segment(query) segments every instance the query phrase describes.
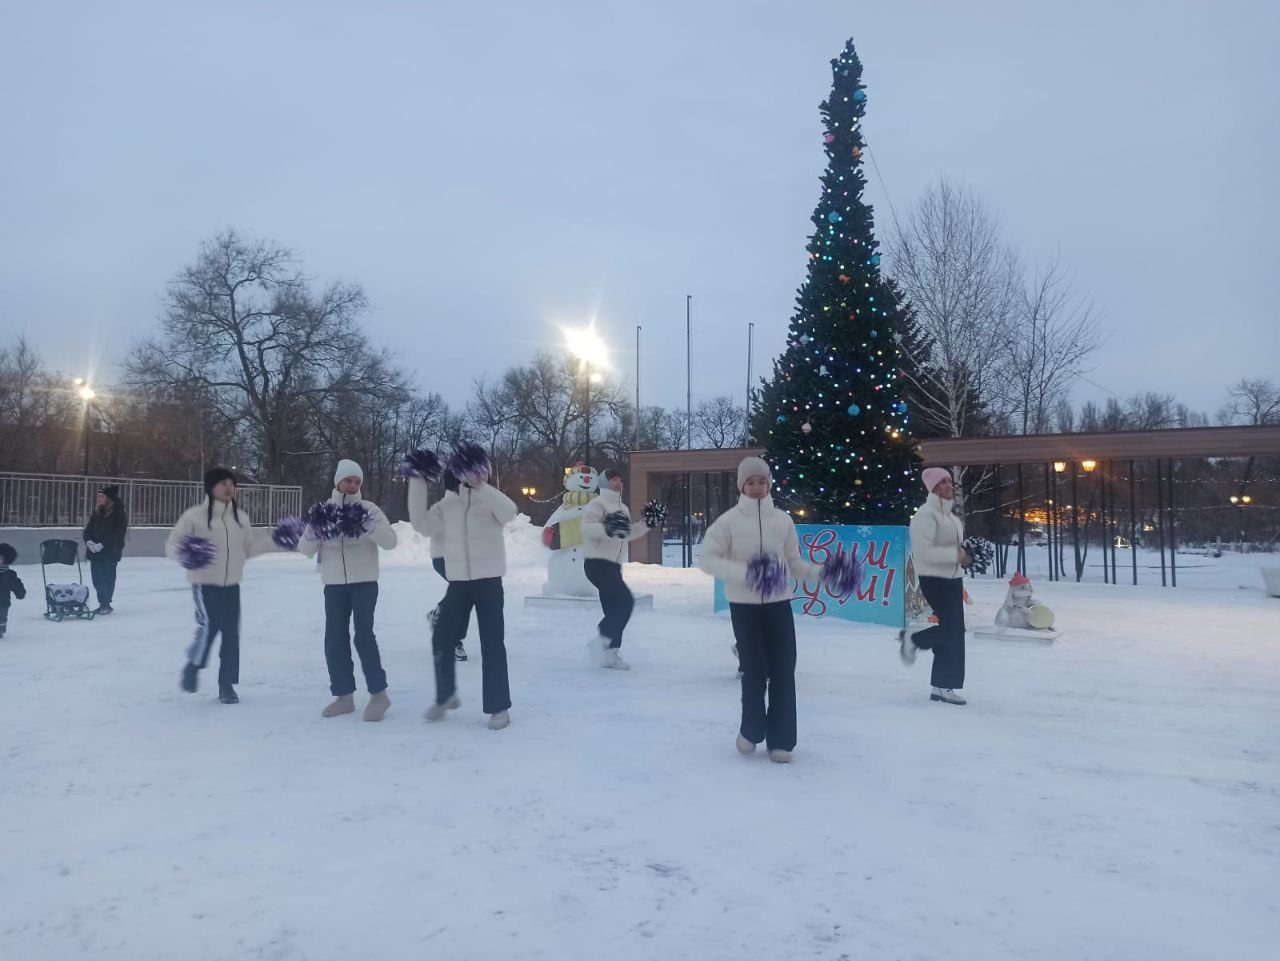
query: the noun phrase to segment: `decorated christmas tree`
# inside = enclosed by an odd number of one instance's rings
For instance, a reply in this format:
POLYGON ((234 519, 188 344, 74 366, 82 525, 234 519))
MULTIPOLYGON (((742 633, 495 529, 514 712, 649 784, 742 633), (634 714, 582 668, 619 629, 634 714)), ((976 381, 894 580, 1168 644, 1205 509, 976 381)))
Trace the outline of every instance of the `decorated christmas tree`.
POLYGON ((786 349, 774 364, 772 376, 760 389, 753 425, 754 437, 765 444, 775 475, 775 498, 800 521, 819 523, 903 523, 922 497, 913 482, 916 466, 899 368, 902 337, 907 330, 905 311, 891 283, 882 277, 871 206, 864 202, 863 160, 865 147, 861 126, 868 99, 861 82, 862 67, 851 40, 833 62, 832 94, 821 106, 828 163, 822 178, 822 196, 811 218, 816 229, 809 241, 808 275, 797 296, 797 309, 790 323, 786 349))

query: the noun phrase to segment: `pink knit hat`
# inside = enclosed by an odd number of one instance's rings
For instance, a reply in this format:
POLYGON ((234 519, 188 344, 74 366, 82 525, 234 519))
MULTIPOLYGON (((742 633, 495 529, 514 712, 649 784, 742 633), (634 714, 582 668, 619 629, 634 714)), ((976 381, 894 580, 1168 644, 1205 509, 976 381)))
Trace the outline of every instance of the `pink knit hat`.
POLYGON ((929 492, 932 492, 938 483, 943 480, 952 478, 949 471, 944 468, 938 467, 930 467, 923 470, 921 477, 923 484, 929 492))

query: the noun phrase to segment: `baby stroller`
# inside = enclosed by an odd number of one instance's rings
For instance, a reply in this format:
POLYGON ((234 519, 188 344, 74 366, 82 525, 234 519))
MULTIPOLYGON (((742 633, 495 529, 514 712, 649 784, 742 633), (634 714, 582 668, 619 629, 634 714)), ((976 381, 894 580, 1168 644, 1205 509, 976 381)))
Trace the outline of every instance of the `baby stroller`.
POLYGON ((40 543, 42 572, 47 608, 45 617, 56 622, 67 618, 94 619, 94 614, 88 605, 89 589, 83 582, 78 542, 70 539, 50 539, 40 543), (47 578, 45 567, 50 564, 75 565, 79 583, 50 583, 47 578))

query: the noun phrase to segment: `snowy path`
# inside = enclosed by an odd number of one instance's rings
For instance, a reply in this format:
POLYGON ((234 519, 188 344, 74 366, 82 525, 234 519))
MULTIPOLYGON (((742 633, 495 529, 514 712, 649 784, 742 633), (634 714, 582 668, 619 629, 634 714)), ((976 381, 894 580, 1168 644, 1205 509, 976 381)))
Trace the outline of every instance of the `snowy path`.
MULTIPOLYGON (((513 692, 512 727, 490 733, 479 711, 479 660, 459 666, 464 708, 440 726, 420 720, 432 686, 422 615, 443 590, 412 544, 384 567, 378 624, 394 707, 381 725, 318 716, 328 697, 321 645, 320 584, 307 562, 284 556, 253 561, 245 590, 242 705, 217 704, 211 670, 194 697, 176 687, 192 613, 179 570, 160 560, 122 566, 117 615, 91 624, 42 624, 37 599, 17 603, 0 656, 8 707, 0 734, 0 960, 285 959, 710 959, 1198 959, 1266 956, 1280 931, 1280 603, 1257 590, 1232 592, 1068 585, 1039 588, 1069 635, 1053 647, 978 639, 969 642, 968 708, 929 704, 927 654, 911 672, 899 665, 887 630, 809 623, 800 626, 800 745, 790 768, 734 753, 737 701, 728 623, 708 614, 710 583, 699 573, 630 566, 633 585, 655 592, 657 611, 636 615, 624 649, 636 669, 619 675, 587 665, 582 646, 594 617, 522 609, 522 595, 538 583, 538 552, 520 531, 506 609, 513 692)), ((988 620, 1002 595, 997 584, 977 584, 972 619, 988 620)))

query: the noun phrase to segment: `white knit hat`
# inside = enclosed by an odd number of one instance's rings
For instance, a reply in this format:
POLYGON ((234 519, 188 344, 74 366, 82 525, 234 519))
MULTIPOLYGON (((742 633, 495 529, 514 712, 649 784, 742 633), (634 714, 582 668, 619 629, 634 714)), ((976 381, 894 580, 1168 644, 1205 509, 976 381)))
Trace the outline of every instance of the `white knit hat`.
POLYGON ((338 462, 334 476, 334 482, 335 486, 341 481, 349 477, 357 477, 363 482, 364 475, 361 467, 355 461, 348 459, 343 459, 338 462))
POLYGON ((755 456, 750 456, 741 461, 737 469, 737 488, 741 492, 749 477, 762 475, 771 481, 772 477, 769 466, 762 458, 755 456))

